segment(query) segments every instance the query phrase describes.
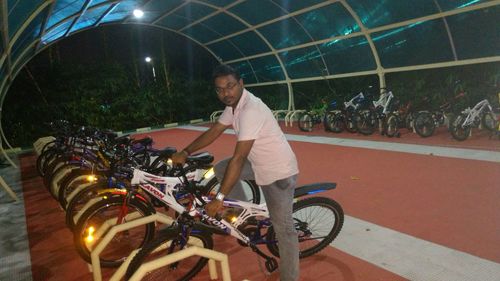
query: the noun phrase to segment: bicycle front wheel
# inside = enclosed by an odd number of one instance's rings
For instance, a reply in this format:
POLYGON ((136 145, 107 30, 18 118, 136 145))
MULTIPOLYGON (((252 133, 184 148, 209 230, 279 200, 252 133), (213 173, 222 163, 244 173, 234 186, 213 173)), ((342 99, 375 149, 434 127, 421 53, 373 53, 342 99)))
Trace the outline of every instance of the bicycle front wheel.
POLYGON ((389 137, 391 137, 398 136, 399 130, 399 119, 397 115, 390 113, 386 119, 385 126, 385 134, 389 137))
MULTIPOLYGON (((148 216, 153 214, 152 208, 148 207, 145 203, 141 202, 136 198, 129 199, 124 205, 124 199, 122 195, 116 197, 99 201, 85 212, 80 218, 74 230, 74 241, 77 251, 84 260, 89 263, 91 262, 90 255, 91 249, 102 239, 109 229, 103 231, 102 227, 107 225, 109 227, 136 219, 148 216)), ((106 267, 115 267, 120 265, 133 250, 140 248, 147 242, 153 239, 155 228, 155 223, 148 223, 119 233, 113 237, 111 241, 100 255, 101 266, 106 267)))
MULTIPOLYGON (((320 251, 329 245, 338 235, 343 225, 344 217, 344 212, 340 205, 335 201, 331 199, 323 197, 310 197, 296 202, 293 207, 293 216, 295 227, 298 233, 300 258, 304 258, 312 255, 320 251)), ((278 241, 273 227, 271 226, 268 231, 266 238, 268 242, 267 246, 270 252, 277 257, 279 257, 278 241)))
POLYGON ((492 112, 487 112, 483 114, 481 122, 482 122, 482 126, 486 129, 490 131, 496 131, 498 128, 498 121, 494 113, 492 112))
MULTIPOLYGON (((133 258, 128 268, 125 276, 125 280, 129 280, 142 264, 177 252, 183 249, 195 246, 209 249, 213 249, 213 242, 212 237, 205 233, 196 230, 192 230, 189 237, 187 237, 187 243, 185 243, 183 238, 176 229, 166 229, 160 233, 158 238, 145 245, 133 258)), ((169 280, 186 281, 192 279, 197 273, 201 271, 206 264, 208 259, 195 255, 181 260, 172 264, 165 266, 149 272, 140 280, 169 280)))
POLYGON ((434 132, 436 126, 435 125, 435 121, 430 112, 429 112, 423 111, 425 112, 419 112, 415 118, 414 123, 414 128, 417 133, 418 134, 422 137, 427 137, 431 136, 434 132))

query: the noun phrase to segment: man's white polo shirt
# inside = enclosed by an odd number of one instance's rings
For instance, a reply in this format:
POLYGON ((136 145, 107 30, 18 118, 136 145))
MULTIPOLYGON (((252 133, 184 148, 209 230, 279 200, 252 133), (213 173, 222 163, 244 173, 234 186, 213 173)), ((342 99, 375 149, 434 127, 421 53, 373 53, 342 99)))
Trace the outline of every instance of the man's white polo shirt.
POLYGON ((236 133, 238 141, 255 140, 248 157, 255 175, 257 184, 262 185, 268 185, 278 180, 289 177, 298 173, 298 167, 296 157, 279 126, 270 109, 259 99, 245 89, 233 113, 232 107, 227 106, 217 122, 227 126, 232 125, 236 133))

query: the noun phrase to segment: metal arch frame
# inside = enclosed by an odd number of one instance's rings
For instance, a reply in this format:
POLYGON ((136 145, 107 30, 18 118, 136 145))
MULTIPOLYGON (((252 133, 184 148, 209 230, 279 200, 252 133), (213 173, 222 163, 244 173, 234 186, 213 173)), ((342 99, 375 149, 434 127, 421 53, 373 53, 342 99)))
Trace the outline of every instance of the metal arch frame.
MULTIPOLYGON (((456 61, 458 60, 458 56, 457 55, 455 46, 452 34, 447 21, 446 17, 442 17, 448 37, 449 41, 450 41, 450 45, 455 62, 456 61)), ((433 0, 439 12, 442 13, 442 9, 437 0, 433 0)))
POLYGON ((67 37, 70 34, 71 30, 80 19, 83 14, 86 13, 87 9, 88 9, 90 4, 93 1, 91 0, 85 0, 85 2, 78 13, 77 13, 78 15, 74 18, 72 22, 64 34, 63 37, 67 37))
POLYGON ((380 59, 378 52, 369 32, 366 31, 369 30, 365 27, 358 15, 352 8, 345 0, 340 0, 340 2, 346 9, 351 15, 357 23, 361 30, 361 32, 365 37, 369 45, 377 67, 376 71, 379 78, 379 87, 382 88, 386 87, 384 70, 382 65, 380 59))

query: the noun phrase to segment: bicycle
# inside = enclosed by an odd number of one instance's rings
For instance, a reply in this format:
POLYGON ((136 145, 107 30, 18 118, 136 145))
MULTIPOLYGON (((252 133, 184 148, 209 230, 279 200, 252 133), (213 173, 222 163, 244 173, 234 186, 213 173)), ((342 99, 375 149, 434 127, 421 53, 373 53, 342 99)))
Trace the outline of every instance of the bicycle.
MULTIPOLYGON (((265 204, 258 205, 249 202, 227 199, 222 202, 227 211, 222 217, 209 217, 202 207, 212 199, 203 195, 184 176, 185 187, 184 191, 175 187, 179 185, 178 178, 160 177, 135 169, 132 184, 137 185, 169 206, 180 214, 176 219, 171 227, 165 230, 160 237, 144 246, 134 257, 130 263, 125 276, 126 281, 132 277, 134 273, 142 263, 183 249, 193 244, 211 249, 213 245, 211 234, 231 235, 237 239, 240 245, 249 247, 258 255, 265 259, 265 266, 268 271, 272 272, 277 269, 277 261, 260 250, 256 245, 266 245, 273 256, 279 257, 279 252, 274 230, 265 204), (165 191, 159 190, 155 185, 166 185, 165 191), (184 204, 179 203, 179 197, 185 199, 184 204)), ((293 216, 296 228, 299 234, 300 258, 308 257, 324 249, 337 237, 343 225, 344 215, 342 208, 336 201, 325 197, 309 197, 295 202, 293 208, 293 216), (316 236, 315 225, 327 230, 316 236), (311 214, 308 208, 320 208, 320 211, 311 214), (328 212, 327 216, 317 217, 328 212)), ((180 261, 168 266, 166 272, 160 272, 158 276, 169 276, 169 280, 189 280, 201 270, 207 262, 206 258, 194 257, 180 261)), ((336 188, 335 183, 319 183, 296 188, 295 198, 336 188)))
MULTIPOLYGON (((82 194, 83 198, 96 198, 95 202, 91 202, 91 205, 81 209, 78 215, 78 220, 73 229, 73 235, 75 246, 79 255, 86 261, 90 263, 90 253, 92 246, 97 240, 92 235, 97 228, 105 224, 112 219, 117 225, 132 219, 143 217, 156 213, 155 207, 171 208, 153 194, 151 195, 139 186, 126 185, 122 188, 117 188, 116 184, 127 184, 121 179, 112 187, 99 190, 104 184, 88 187, 82 194)), ((188 157, 186 167, 180 171, 176 169, 170 170, 169 179, 179 185, 175 188, 190 185, 195 185, 197 191, 204 195, 214 192, 219 189, 219 184, 213 173, 212 162, 214 158, 210 153, 200 153, 188 157)), ((139 228, 135 228, 116 236, 100 257, 102 267, 115 267, 121 264, 130 251, 138 248, 154 238, 154 222, 139 228)), ((244 190, 250 202, 260 203, 260 190, 254 181, 245 181, 244 190)), ((120 173, 133 175, 131 170, 134 167, 118 167, 120 173)), ((158 192, 167 189, 165 185, 159 187, 158 192)), ((74 217, 66 217, 71 221, 74 217)), ((106 233, 101 233, 100 238, 106 233)), ((154 177, 162 178, 156 175, 154 177)))
POLYGON ((357 110, 353 116, 353 122, 358 132, 364 135, 370 135, 374 133, 376 127, 378 127, 380 132, 383 135, 387 133, 388 125, 387 127, 389 116, 391 120, 390 125, 390 137, 394 136, 398 133, 399 127, 399 120, 396 115, 391 115, 397 105, 392 91, 388 91, 384 88, 381 88, 381 93, 378 100, 372 102, 372 106, 368 109, 357 110))
POLYGON ((326 120, 328 127, 332 132, 339 133, 345 130, 351 133, 355 133, 356 129, 353 123, 353 114, 356 110, 360 108, 366 103, 366 99, 363 93, 361 92, 356 95, 348 101, 344 102, 344 109, 331 111, 327 113, 326 120))
POLYGON ((314 109, 300 115, 298 119, 299 127, 300 131, 310 132, 312 131, 315 125, 323 123, 325 131, 328 131, 329 129, 327 125, 326 118, 326 113, 328 109, 331 105, 327 105, 322 99, 323 104, 320 108, 314 109))
POLYGON ((463 141, 467 139, 471 134, 472 128, 477 127, 481 125, 488 130, 494 132, 498 127, 498 121, 488 100, 484 99, 476 104, 472 109, 469 107, 464 110, 451 122, 451 126, 450 130, 453 138, 459 141, 463 141))

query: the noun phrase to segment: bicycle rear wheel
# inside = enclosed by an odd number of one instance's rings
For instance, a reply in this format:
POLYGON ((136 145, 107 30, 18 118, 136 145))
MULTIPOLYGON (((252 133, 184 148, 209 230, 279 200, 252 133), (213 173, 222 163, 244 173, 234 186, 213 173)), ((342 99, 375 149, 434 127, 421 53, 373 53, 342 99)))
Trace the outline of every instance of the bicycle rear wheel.
POLYGON ((299 117, 299 128, 301 131, 310 132, 313 130, 314 123, 311 115, 307 113, 304 114, 299 117))
MULTIPOLYGON (((310 197, 296 202, 293 207, 293 217, 298 234, 300 254, 300 258, 304 258, 312 255, 320 251, 329 245, 338 235, 343 225, 344 217, 344 212, 340 205, 335 201, 331 199, 323 197, 310 197)), ((266 244, 270 252, 277 257, 279 257, 278 241, 273 227, 271 225, 266 236, 268 243, 266 244)))
MULTIPOLYGON (((158 238, 145 245, 134 257, 126 271, 125 280, 129 280, 142 264, 165 256, 179 251, 188 247, 195 246, 209 249, 213 249, 213 242, 212 237, 205 233, 196 230, 192 230, 186 245, 183 245, 183 238, 176 229, 166 229, 160 233, 158 238)), ((192 279, 197 273, 201 271, 208 261, 208 259, 197 256, 191 256, 174 263, 149 272, 142 280, 169 280, 186 281, 192 279)))
MULTIPOLYGON (((241 180, 242 191, 245 198, 231 198, 249 202, 256 204, 260 204, 261 200, 260 188, 254 180, 241 180)), ((211 195, 215 196, 218 192, 220 188, 220 184, 215 176, 205 185, 203 193, 206 195, 211 195)))
POLYGON ((466 140, 469 136, 471 132, 471 127, 469 126, 463 126, 464 121, 466 120, 467 116, 466 114, 460 114, 453 120, 451 124, 450 131, 454 139, 459 140, 457 141, 462 141, 466 140))
POLYGON ((355 127, 358 132, 364 135, 370 135, 374 133, 377 122, 376 121, 375 115, 372 111, 368 110, 360 110, 362 111, 355 112, 353 116, 353 123, 355 127))

